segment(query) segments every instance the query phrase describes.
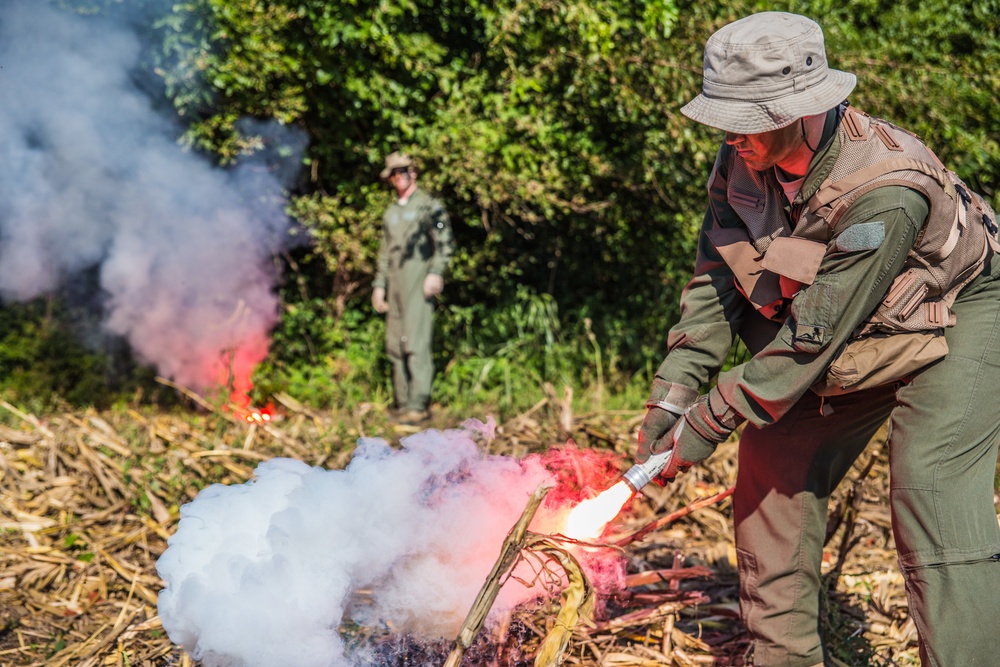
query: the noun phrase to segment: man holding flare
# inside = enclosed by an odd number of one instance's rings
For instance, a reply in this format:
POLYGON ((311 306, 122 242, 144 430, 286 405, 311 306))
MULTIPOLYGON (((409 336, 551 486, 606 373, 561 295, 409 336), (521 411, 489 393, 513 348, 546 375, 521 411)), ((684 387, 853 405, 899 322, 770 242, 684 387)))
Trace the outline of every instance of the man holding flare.
POLYGON ((828 67, 822 29, 807 17, 781 12, 761 12, 724 26, 705 43, 703 92, 681 110, 689 118, 726 132, 707 185, 709 196, 694 273, 682 296, 681 318, 668 335, 668 354, 656 374, 639 436, 638 464, 671 451, 661 474, 667 479, 705 459, 742 424, 734 512, 742 619, 753 639, 753 666, 822 667, 827 661, 819 631, 821 563, 829 497, 881 425, 890 419, 889 448, 893 531, 924 666, 996 665, 992 620, 1000 616, 1000 534, 993 497, 1000 419, 992 394, 1000 369, 1000 265, 995 214, 913 135, 848 105, 857 77, 828 67), (737 335, 752 354, 749 360, 719 375, 737 335), (717 376, 717 384, 705 395, 698 391, 717 376))

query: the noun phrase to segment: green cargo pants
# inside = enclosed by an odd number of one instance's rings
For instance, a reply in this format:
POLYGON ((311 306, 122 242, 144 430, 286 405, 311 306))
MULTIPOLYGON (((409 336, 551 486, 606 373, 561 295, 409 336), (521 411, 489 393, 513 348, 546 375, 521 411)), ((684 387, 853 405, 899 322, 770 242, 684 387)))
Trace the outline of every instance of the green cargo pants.
POLYGON ((387 350, 393 373, 393 385, 396 407, 405 410, 426 411, 430 405, 434 367, 431 349, 426 345, 408 352, 400 348, 388 348, 387 350))
POLYGON ((988 273, 967 286, 954 306, 958 324, 946 331, 950 354, 905 385, 888 386, 826 399, 834 413, 822 417, 819 397, 809 392, 778 422, 762 430, 748 424, 741 437, 734 511, 742 618, 754 640, 753 665, 772 667, 810 667, 824 660, 819 628, 820 567, 830 494, 885 420, 889 418, 890 499, 894 537, 912 615, 919 633, 923 667, 997 666, 996 624, 1000 616, 1000 531, 993 499, 1000 429, 1000 259, 994 258, 988 273))
POLYGON ((434 370, 432 347, 434 312, 434 301, 424 297, 422 291, 423 275, 416 277, 410 276, 409 282, 398 281, 390 283, 388 294, 389 310, 386 322, 386 351, 393 369, 393 385, 396 407, 403 410, 426 411, 430 405, 434 370))

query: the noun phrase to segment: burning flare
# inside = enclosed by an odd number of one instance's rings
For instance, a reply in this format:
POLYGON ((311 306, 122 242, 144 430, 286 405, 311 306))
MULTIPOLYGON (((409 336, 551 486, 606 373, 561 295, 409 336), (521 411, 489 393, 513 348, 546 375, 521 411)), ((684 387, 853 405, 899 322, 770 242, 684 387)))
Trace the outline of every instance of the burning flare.
POLYGON ((248 423, 255 423, 259 424, 271 422, 274 410, 271 404, 263 408, 251 408, 248 414, 245 415, 245 418, 248 423))
POLYGON ((225 408, 231 410, 234 416, 251 424, 266 424, 275 420, 276 412, 274 404, 269 402, 265 407, 254 407, 250 405, 243 406, 231 404, 225 408))
POLYGON ((573 509, 566 518, 563 533, 566 537, 579 540, 595 539, 599 537, 607 524, 617 516, 634 492, 626 482, 622 480, 595 497, 582 502, 573 509))

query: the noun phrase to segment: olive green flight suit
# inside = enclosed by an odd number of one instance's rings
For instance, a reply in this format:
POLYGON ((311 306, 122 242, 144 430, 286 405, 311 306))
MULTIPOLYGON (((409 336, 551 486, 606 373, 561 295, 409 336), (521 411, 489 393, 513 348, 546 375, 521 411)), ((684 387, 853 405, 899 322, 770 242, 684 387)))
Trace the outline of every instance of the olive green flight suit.
POLYGON ((424 278, 430 273, 444 277, 453 251, 453 237, 448 214, 439 202, 418 187, 403 204, 396 200, 383 214, 383 233, 373 287, 386 289, 386 299, 389 308, 386 321, 386 349, 393 368, 393 382, 396 405, 399 409, 423 411, 429 407, 434 369, 432 355, 433 321, 434 302, 423 295, 424 278))
MULTIPOLYGON (((682 318, 668 336, 669 352, 657 375, 670 382, 697 389, 707 383, 723 365, 736 333, 747 343, 752 359, 718 376, 718 389, 728 404, 748 420, 740 440, 734 511, 742 619, 754 639, 753 665, 773 667, 812 667, 825 659, 819 629, 822 550, 830 495, 883 422, 890 420, 890 499, 895 542, 925 667, 1000 666, 994 635, 1000 612, 1000 530, 993 501, 994 475, 1000 439, 1000 414, 995 397, 1000 377, 1000 257, 992 257, 982 274, 962 290, 953 307, 958 324, 945 330, 950 354, 909 381, 822 399, 810 390, 860 322, 876 309, 900 269, 928 214, 927 201, 916 191, 895 185, 878 188, 855 202, 835 229, 838 236, 855 224, 881 222, 886 236, 878 247, 855 252, 827 252, 815 282, 794 297, 788 321, 779 324, 762 317, 735 285, 733 275, 704 232, 743 224, 727 201, 727 164, 739 157, 723 144, 709 186, 710 203, 704 221, 695 273, 682 298, 682 318), (825 348, 806 352, 792 344, 796 321, 823 324, 831 339, 825 348)), ((822 143, 793 206, 802 204, 819 188, 839 150, 835 112, 829 113, 822 143)), ((774 195, 784 196, 773 178, 774 195)))

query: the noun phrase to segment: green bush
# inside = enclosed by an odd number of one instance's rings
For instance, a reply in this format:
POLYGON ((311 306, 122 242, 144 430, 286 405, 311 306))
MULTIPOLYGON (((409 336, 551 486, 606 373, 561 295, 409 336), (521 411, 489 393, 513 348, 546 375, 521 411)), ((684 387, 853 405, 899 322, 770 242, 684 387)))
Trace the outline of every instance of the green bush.
POLYGON ((125 397, 132 400, 161 400, 163 386, 155 384, 153 370, 135 364, 122 340, 104 338, 96 329, 89 310, 81 315, 81 308, 67 307, 65 300, 58 297, 49 297, 22 304, 7 304, 0 308, 0 394, 7 400, 30 410, 42 412, 67 406, 82 407, 87 406, 106 407, 125 397), (89 340, 95 345, 88 347, 83 342, 89 340))
MULTIPOLYGON (((283 390, 323 405, 388 401, 388 375, 378 318, 367 303, 381 216, 392 195, 376 177, 385 155, 398 148, 415 154, 422 168, 421 184, 445 201, 459 245, 439 312, 437 354, 439 396, 450 403, 491 402, 513 411, 531 403, 545 383, 572 386, 580 404, 609 405, 617 394, 638 395, 665 351, 666 332, 679 315, 678 298, 691 270, 707 178, 721 134, 683 118, 678 109, 699 91, 703 43, 714 30, 753 11, 776 9, 804 13, 822 22, 832 66, 857 73, 860 83, 850 102, 918 134, 953 168, 997 207, 1000 178, 1000 36, 1000 1, 974 3, 805 0, 791 1, 568 0, 560 3, 466 0, 392 0, 385 2, 190 0, 167 4, 155 0, 62 0, 70 8, 118 13, 143 9, 144 68, 159 75, 165 94, 185 129, 182 142, 226 165, 260 144, 240 120, 250 118, 297 125, 311 140, 300 177, 289 193, 289 212, 301 225, 302 244, 285 256, 284 315, 275 333, 271 357, 258 371, 258 395, 283 390)), ((37 330, 6 327, 3 386, 28 386, 28 366, 52 377, 36 390, 89 395, 86 377, 105 375, 61 343, 42 352, 37 330), (47 354, 69 357, 58 371, 36 361, 47 354)), ((47 314, 45 337, 58 329, 47 314)))

